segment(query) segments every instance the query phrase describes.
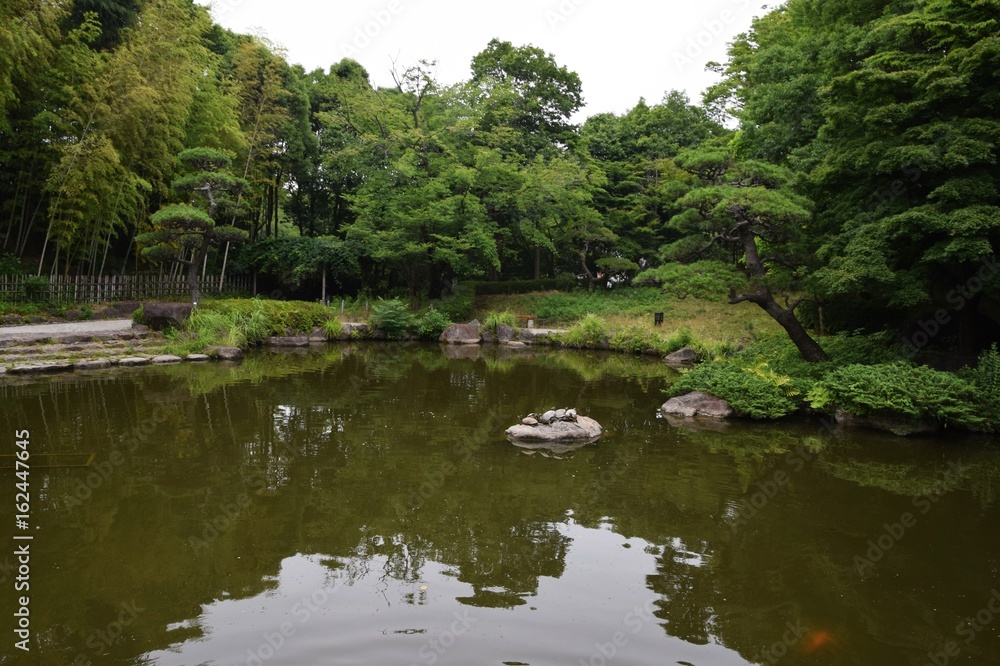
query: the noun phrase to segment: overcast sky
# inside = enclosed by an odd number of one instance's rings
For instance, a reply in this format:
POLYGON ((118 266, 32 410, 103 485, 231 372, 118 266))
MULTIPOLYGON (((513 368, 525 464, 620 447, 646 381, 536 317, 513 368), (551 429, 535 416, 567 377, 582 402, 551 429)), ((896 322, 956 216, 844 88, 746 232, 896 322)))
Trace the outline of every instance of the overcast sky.
POLYGON ((458 0, 196 0, 212 7, 216 21, 235 32, 261 34, 287 50, 287 59, 310 70, 329 67, 346 56, 356 59, 367 69, 376 85, 390 85, 389 71, 395 58, 402 67, 422 59, 438 61, 437 79, 447 85, 470 78, 470 62, 494 37, 519 45, 532 44, 552 53, 558 63, 581 75, 586 108, 575 120, 606 111, 624 113, 642 97, 654 104, 670 89, 684 90, 694 102, 717 77, 703 68, 707 61, 725 61, 727 44, 735 35, 748 29, 752 18, 765 12, 761 0, 660 0, 505 0, 501 2, 458 0))

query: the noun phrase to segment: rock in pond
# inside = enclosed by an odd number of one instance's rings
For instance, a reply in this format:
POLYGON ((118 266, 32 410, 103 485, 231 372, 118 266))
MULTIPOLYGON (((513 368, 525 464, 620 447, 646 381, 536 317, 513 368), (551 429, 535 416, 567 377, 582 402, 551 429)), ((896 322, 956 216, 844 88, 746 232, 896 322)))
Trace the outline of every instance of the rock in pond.
POLYGON ((557 411, 552 409, 541 416, 532 414, 522 420, 521 424, 513 426, 505 431, 505 435, 511 440, 515 442, 543 443, 576 442, 590 442, 595 441, 603 435, 603 427, 596 421, 588 417, 577 415, 575 410, 558 410, 563 413, 561 417, 556 417, 557 411))
POLYGON ((672 366, 689 366, 698 362, 698 352, 694 349, 690 347, 685 347, 673 353, 668 355, 664 359, 665 363, 672 366))
POLYGON ((470 324, 455 324, 446 328, 440 337, 440 342, 450 344, 479 344, 482 339, 478 325, 470 324))
POLYGON ((181 357, 174 355, 160 355, 152 358, 150 362, 154 365, 164 365, 181 363, 183 359, 181 357))
POLYGON ((243 356, 243 352, 239 348, 229 347, 219 347, 213 350, 213 355, 220 360, 231 361, 235 361, 242 360, 243 356))
POLYGON ((734 411, 725 400, 703 392, 696 391, 685 395, 673 398, 665 403, 661 408, 662 413, 671 416, 696 417, 720 419, 728 418, 734 415, 734 411))

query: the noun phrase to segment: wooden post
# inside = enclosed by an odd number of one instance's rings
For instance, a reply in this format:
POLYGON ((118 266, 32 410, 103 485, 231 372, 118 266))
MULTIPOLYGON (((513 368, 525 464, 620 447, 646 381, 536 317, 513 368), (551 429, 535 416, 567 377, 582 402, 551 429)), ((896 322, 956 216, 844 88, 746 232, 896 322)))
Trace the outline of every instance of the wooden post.
POLYGON ((322 274, 322 285, 321 300, 324 305, 326 305, 327 274, 326 266, 324 263, 322 274))

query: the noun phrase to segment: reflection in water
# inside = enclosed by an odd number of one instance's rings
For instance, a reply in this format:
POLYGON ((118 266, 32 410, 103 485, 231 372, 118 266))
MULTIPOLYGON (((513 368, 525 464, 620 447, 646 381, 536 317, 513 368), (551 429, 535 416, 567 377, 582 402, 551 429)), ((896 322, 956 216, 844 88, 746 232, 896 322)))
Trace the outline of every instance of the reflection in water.
MULTIPOLYGON (((92 467, 33 469, 32 653, 28 661, 9 644, 0 645, 1 663, 228 664, 654 664, 923 664, 948 641, 961 641, 961 654, 948 663, 982 664, 1000 651, 996 624, 965 636, 961 623, 987 606, 998 577, 995 533, 1000 456, 987 440, 904 441, 872 434, 826 432, 812 422, 698 428, 656 417, 673 372, 648 359, 558 352, 499 358, 487 351, 449 359, 436 347, 334 346, 319 354, 257 354, 240 365, 177 366, 0 383, 2 433, 30 427, 35 454, 98 454, 92 467), (527 452, 505 441, 502 431, 522 415, 553 404, 574 404, 604 424, 609 433, 599 443, 563 452, 527 452)), ((14 594, 0 595, 0 615, 12 618, 14 594)), ((14 479, 6 474, 0 492, 13 498, 14 479)))

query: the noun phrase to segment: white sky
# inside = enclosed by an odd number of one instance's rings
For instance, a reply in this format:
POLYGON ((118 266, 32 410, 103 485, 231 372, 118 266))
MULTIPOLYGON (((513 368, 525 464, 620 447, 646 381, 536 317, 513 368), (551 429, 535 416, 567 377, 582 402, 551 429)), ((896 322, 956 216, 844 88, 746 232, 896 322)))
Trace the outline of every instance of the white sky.
POLYGON ((464 0, 196 0, 212 7, 216 22, 236 32, 263 35, 286 49, 288 61, 303 65, 307 70, 326 69, 347 55, 362 63, 376 85, 391 85, 389 73, 394 58, 403 67, 422 59, 438 61, 437 80, 446 86, 470 78, 470 61, 495 37, 519 45, 531 44, 553 54, 558 64, 580 74, 587 108, 574 119, 578 122, 599 112, 624 113, 642 97, 652 104, 660 101, 668 89, 684 90, 694 103, 700 101, 700 93, 718 78, 703 68, 707 61, 725 61, 727 44, 737 34, 748 30, 752 17, 766 12, 760 0, 660 0, 506 0, 502 2, 464 0))

